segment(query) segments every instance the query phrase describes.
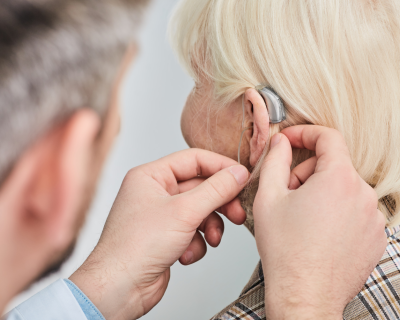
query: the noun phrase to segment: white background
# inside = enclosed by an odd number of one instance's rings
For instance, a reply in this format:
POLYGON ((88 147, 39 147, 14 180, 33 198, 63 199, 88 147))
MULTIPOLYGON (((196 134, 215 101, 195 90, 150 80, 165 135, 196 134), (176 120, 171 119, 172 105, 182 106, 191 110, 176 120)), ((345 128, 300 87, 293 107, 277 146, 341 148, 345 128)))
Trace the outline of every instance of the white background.
MULTIPOLYGON (((167 41, 166 30, 169 17, 176 0, 156 0, 150 8, 142 30, 139 55, 126 80, 122 94, 122 125, 121 132, 105 167, 95 200, 90 211, 73 256, 63 267, 61 271, 34 285, 11 303, 8 309, 16 305, 59 278, 66 278, 78 268, 97 243, 107 216, 126 172, 131 168, 157 159, 173 152, 187 148, 180 131, 180 114, 187 95, 191 89, 193 82, 180 67, 167 41)), ((226 227, 223 241, 218 249, 209 248, 205 258, 194 266, 185 267, 177 263, 172 267, 170 284, 164 298, 150 313, 142 318, 146 320, 175 319, 207 320, 239 296, 241 290, 249 278, 258 261, 258 255, 254 239, 244 227, 232 225, 224 219, 226 227)))

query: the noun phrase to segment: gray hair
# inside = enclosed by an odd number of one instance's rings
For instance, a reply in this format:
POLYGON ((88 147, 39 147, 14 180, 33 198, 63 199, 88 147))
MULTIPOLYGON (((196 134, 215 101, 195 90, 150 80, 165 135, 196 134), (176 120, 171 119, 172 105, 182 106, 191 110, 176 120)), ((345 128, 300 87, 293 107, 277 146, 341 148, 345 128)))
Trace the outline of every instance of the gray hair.
POLYGON ((135 40, 144 9, 149 0, 2 0, 0 4, 0 181, 1 184, 17 159, 26 148, 58 122, 63 120, 79 108, 91 107, 102 116, 108 108, 111 91, 119 65, 128 46, 135 40))

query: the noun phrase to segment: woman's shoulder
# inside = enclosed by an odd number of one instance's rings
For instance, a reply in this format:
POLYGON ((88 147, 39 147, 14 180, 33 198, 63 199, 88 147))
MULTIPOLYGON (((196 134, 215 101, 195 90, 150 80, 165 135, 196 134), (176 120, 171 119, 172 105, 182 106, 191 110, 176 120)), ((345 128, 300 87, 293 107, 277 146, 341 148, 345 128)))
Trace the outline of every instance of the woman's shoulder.
MULTIPOLYGON (((400 319, 400 226, 388 227, 385 230, 387 237, 387 246, 384 254, 359 293, 345 308, 343 316, 344 320, 362 320, 372 319, 376 320, 381 319, 389 320, 400 319)), ((265 319, 264 288, 264 277, 260 261, 256 268, 248 283, 243 290, 239 298, 228 306, 213 318, 213 320, 226 320, 245 319, 254 320, 265 319)))

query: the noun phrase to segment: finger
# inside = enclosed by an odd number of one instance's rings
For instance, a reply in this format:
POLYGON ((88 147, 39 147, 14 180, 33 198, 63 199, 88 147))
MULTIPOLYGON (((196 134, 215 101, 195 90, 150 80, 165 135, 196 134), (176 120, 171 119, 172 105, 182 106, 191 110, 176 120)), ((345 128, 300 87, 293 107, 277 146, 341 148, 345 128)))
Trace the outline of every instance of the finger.
POLYGON ((183 255, 181 256, 179 260, 182 265, 189 265, 198 261, 204 257, 207 251, 207 247, 205 242, 202 236, 199 232, 200 231, 196 231, 192 240, 190 244, 183 255))
POLYGON ((292 150, 289 141, 285 135, 278 133, 271 138, 271 149, 265 159, 261 168, 259 189, 257 194, 261 194, 266 201, 277 199, 287 194, 290 178, 290 168, 292 160, 292 150))
POLYGON ((221 207, 221 208, 215 211, 219 212, 225 216, 233 223, 237 225, 240 225, 244 223, 246 219, 246 214, 240 203, 240 199, 236 198, 235 199, 221 207))
POLYGON ((205 239, 209 245, 213 247, 217 247, 221 241, 224 229, 224 223, 221 217, 215 212, 213 212, 207 217, 199 227, 198 229, 205 234, 205 239))
POLYGON ((309 177, 315 172, 316 162, 317 164, 317 159, 315 156, 308 159, 301 163, 293 169, 290 175, 289 189, 294 190, 298 188, 303 184, 304 184, 309 177))
POLYGON ((343 164, 344 163, 351 164, 350 156, 344 138, 337 130, 325 127, 313 125, 298 125, 300 126, 295 126, 284 129, 282 132, 287 137, 294 148, 305 148, 316 152, 317 164, 315 172, 325 170, 334 164, 343 164))
POLYGON ((185 181, 199 176, 204 177, 210 177, 221 170, 237 164, 235 160, 210 151, 192 148, 190 149, 178 152, 164 158, 161 161, 168 163, 175 176, 178 181, 185 181))
POLYGON ((195 215, 193 219, 199 220, 199 219, 203 220, 212 212, 233 200, 244 187, 248 179, 249 174, 247 169, 241 165, 237 165, 222 170, 206 180, 195 188, 185 193, 176 196, 176 200, 179 201, 179 205, 187 208, 191 208, 190 213, 195 215))
MULTIPOLYGON (((227 217, 231 222, 237 225, 240 225, 244 223, 246 219, 246 214, 242 207, 238 198, 235 199, 219 208, 214 210, 220 213, 227 217)), ((195 178, 190 180, 182 182, 178 184, 179 188, 179 193, 183 193, 191 190, 199 185, 207 179, 204 178, 195 178)))
POLYGON ((227 157, 208 151, 200 149, 187 149, 189 150, 180 151, 148 164, 142 166, 140 169, 153 179, 166 190, 169 194, 174 195, 179 193, 178 182, 186 181, 199 176, 204 177, 209 177, 223 169, 237 164, 237 162, 227 157))

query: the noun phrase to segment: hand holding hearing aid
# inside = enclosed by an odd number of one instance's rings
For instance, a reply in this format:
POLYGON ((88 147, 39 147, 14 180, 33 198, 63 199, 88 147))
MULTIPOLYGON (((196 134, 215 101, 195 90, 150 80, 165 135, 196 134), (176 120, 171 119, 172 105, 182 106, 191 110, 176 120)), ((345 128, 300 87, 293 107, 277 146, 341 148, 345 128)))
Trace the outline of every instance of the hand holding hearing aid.
POLYGON ((266 311, 268 319, 341 319, 345 306, 359 291, 383 254, 386 246, 385 221, 383 214, 377 210, 377 197, 375 192, 358 174, 352 164, 347 147, 341 134, 336 130, 318 126, 295 126, 286 129, 272 138, 270 151, 266 158, 261 172, 259 189, 255 199, 253 211, 254 215, 256 240, 264 270, 266 311), (316 156, 300 164, 291 171, 292 148, 304 148, 315 151, 316 156))

